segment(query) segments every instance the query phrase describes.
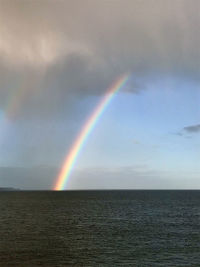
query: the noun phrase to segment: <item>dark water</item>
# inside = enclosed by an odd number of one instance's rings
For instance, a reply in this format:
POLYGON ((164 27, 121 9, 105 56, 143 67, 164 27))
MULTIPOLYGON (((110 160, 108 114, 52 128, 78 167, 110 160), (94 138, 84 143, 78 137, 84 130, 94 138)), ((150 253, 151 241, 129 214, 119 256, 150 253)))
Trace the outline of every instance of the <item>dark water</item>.
POLYGON ((85 191, 80 192, 0 192, 0 266, 137 266, 141 267, 158 266, 200 266, 200 191, 85 191))

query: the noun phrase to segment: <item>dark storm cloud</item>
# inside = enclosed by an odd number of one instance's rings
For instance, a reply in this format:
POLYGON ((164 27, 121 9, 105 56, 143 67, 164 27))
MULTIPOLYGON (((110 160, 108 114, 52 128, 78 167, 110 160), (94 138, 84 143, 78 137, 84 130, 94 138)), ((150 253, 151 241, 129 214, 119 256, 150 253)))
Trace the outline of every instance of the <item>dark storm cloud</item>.
POLYGON ((198 79, 200 66, 200 38, 199 31, 200 19, 199 15, 200 1, 175 0, 145 1, 120 0, 102 1, 95 0, 55 1, 50 0, 44 1, 36 1, 14 0, 8 1, 0 0, 0 76, 1 80, 0 91, 1 106, 8 102, 13 93, 23 86, 27 92, 25 100, 21 105, 21 114, 28 116, 51 116, 65 112, 64 108, 73 104, 74 97, 102 94, 116 77, 127 72, 132 72, 133 78, 125 91, 138 92, 148 83, 148 76, 163 74, 181 75, 189 79, 198 79))
POLYGON ((183 128, 183 130, 189 133, 196 133, 200 132, 200 124, 195 125, 189 126, 183 128))

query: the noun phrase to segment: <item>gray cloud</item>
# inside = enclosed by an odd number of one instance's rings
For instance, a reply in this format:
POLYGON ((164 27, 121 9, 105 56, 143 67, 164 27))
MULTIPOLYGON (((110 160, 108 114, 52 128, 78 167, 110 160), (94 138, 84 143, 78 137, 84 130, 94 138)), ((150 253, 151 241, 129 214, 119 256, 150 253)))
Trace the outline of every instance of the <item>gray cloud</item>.
MULTIPOLYGON (((36 72, 39 90, 43 93, 37 95, 37 99, 43 99, 48 94, 48 99, 45 105, 48 110, 55 106, 55 109, 69 99, 71 95, 82 95, 102 93, 109 84, 119 75, 125 72, 132 72, 135 77, 145 77, 154 73, 171 73, 175 75, 184 75, 185 78, 198 79, 200 66, 200 40, 199 29, 200 19, 198 13, 200 2, 195 0, 189 2, 185 0, 137 1, 128 0, 96 1, 87 0, 83 1, 78 0, 74 1, 27 1, 23 0, 11 1, 2 0, 0 12, 0 60, 2 68, 0 75, 4 77, 5 85, 0 87, 1 92, 13 86, 10 81, 13 77, 21 82, 26 78, 28 69, 30 83, 34 83, 36 78, 30 74, 36 72)), ((35 91, 36 87, 30 90, 35 91)))
POLYGON ((200 5, 199 1, 176 0, 144 1, 121 0, 101 1, 96 0, 54 1, 50 0, 44 1, 22 0, 10 1, 0 0, 0 19, 0 106, 4 110, 13 97, 18 97, 18 104, 9 116, 24 117, 30 119, 34 117, 55 118, 73 113, 71 107, 75 105, 76 99, 90 95, 102 95, 108 86, 120 75, 127 72, 131 72, 133 76, 125 91, 136 93, 143 89, 153 75, 164 74, 181 75, 185 78, 198 80, 200 65, 200 37, 199 32, 200 18, 198 12, 200 5))
POLYGON ((189 133, 196 133, 200 132, 200 124, 195 125, 189 126, 183 128, 183 130, 189 133))
POLYGON ((33 168, 9 167, 0 167, 0 181, 1 187, 8 187, 17 188, 25 190, 30 190, 52 189, 52 187, 55 182, 55 178, 58 172, 58 170, 54 168, 50 167, 37 167, 33 168))
MULTIPOLYGON (((143 169, 134 167, 122 168, 93 168, 89 169, 75 170, 72 174, 67 185, 67 189, 136 189, 151 189, 176 188, 177 186, 174 181, 174 179, 169 179, 167 175, 157 171, 150 170, 144 167, 143 169)), ((58 169, 46 166, 38 166, 40 167, 25 168, 17 167, 19 168, 3 167, 0 168, 0 181, 1 187, 11 187, 23 189, 27 190, 34 189, 38 190, 51 189, 56 182, 56 178, 58 174, 59 170, 58 169)), ((184 187, 184 183, 180 186, 184 187)))
MULTIPOLYGON (((150 169, 145 164, 140 166, 136 166, 120 167, 116 168, 112 167, 108 168, 91 168, 75 170, 72 173, 67 184, 67 189, 81 190, 88 189, 187 189, 200 188, 199 176, 199 172, 187 172, 179 171, 175 172, 155 170, 150 169)), ((58 168, 46 166, 37 166, 33 167, 28 167, 24 168, 20 167, 0 167, 0 183, 1 187, 11 187, 28 190, 43 190, 52 189, 56 182, 56 178, 60 170, 58 168)))
POLYGON ((7 116, 12 119, 16 117, 30 120, 34 118, 56 120, 62 117, 68 117, 87 116, 89 110, 80 110, 77 100, 90 95, 102 95, 110 84, 120 75, 127 72, 132 72, 132 77, 123 92, 139 93, 150 80, 160 75, 169 74, 177 76, 181 75, 186 79, 198 80, 200 76, 200 37, 199 32, 200 18, 198 12, 200 5, 199 0, 186 1, 188 0, 151 0, 147 1, 117 0, 99 0, 52 1, 0 0, 0 108, 9 111, 7 116), (13 104, 12 110, 7 109, 13 104))
POLYGON ((197 125, 192 125, 184 127, 183 127, 181 131, 173 133, 171 134, 176 135, 182 137, 188 138, 192 138, 192 136, 191 135, 187 135, 187 134, 191 134, 198 133, 200 132, 200 124, 195 124, 197 125))

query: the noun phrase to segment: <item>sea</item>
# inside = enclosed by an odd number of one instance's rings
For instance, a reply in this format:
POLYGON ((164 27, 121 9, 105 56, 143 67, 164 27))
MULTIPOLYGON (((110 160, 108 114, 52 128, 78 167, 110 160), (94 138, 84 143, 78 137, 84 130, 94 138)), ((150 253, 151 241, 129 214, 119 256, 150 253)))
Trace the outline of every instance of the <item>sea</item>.
POLYGON ((0 266, 21 266, 89 266, 136 266, 141 267, 162 266, 167 267, 182 266, 187 267, 200 266, 200 191, 191 190, 145 190, 108 190, 100 191, 24 191, 0 192, 0 266))

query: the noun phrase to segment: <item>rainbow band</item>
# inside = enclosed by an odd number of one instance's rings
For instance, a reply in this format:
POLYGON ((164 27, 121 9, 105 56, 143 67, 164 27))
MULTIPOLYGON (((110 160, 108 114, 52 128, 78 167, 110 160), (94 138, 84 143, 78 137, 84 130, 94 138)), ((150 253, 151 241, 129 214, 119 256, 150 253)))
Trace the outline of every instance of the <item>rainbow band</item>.
POLYGON ((124 75, 118 79, 107 91, 105 95, 98 105, 97 106, 83 127, 81 131, 77 137, 68 154, 66 158, 59 174, 57 178, 56 183, 53 189, 54 190, 63 190, 65 187, 77 158, 84 144, 103 113, 108 105, 111 101, 117 92, 124 86, 127 81, 129 77, 129 75, 124 75))

